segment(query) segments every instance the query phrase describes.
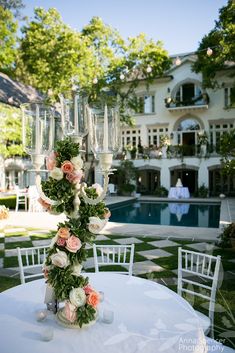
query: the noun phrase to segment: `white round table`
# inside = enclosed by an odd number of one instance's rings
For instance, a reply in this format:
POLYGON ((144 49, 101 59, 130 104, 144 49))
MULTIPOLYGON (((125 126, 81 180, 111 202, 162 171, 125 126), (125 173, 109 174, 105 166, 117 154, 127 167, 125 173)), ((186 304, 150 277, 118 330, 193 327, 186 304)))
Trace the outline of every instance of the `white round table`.
POLYGON ((46 321, 38 322, 35 316, 35 310, 44 309, 45 280, 39 280, 15 287, 0 294, 0 316, 1 328, 0 333, 1 353, 86 353, 131 353, 138 352, 155 353, 162 352, 173 353, 187 351, 202 353, 207 351, 204 335, 193 309, 186 301, 168 288, 144 279, 109 273, 101 273, 97 274, 89 274, 91 284, 96 290, 104 292, 104 301, 99 305, 100 317, 105 308, 114 311, 114 321, 110 324, 104 323, 100 318, 92 327, 81 329, 71 329, 61 326, 57 323, 53 314, 48 315, 46 321), (42 341, 42 331, 49 327, 53 328, 54 336, 52 340, 48 342, 42 341))

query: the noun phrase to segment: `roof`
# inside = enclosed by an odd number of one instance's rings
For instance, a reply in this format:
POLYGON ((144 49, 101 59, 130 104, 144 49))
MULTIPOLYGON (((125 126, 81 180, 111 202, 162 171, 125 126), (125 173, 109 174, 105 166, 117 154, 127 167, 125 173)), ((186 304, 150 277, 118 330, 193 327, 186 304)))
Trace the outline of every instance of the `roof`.
POLYGON ((18 107, 23 103, 31 102, 32 101, 39 100, 39 101, 43 100, 43 95, 41 94, 37 91, 33 87, 24 85, 22 83, 15 81, 5 74, 4 73, 0 73, 0 101, 9 105, 18 107))

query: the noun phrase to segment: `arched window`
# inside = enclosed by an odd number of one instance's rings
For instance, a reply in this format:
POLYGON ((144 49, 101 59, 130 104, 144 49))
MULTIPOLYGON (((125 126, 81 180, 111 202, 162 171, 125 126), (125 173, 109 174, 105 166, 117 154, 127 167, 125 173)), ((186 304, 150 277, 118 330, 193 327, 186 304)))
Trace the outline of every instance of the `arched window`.
POLYGON ((199 130, 201 129, 200 125, 196 119, 190 118, 186 118, 180 122, 178 126, 177 131, 192 131, 199 130))

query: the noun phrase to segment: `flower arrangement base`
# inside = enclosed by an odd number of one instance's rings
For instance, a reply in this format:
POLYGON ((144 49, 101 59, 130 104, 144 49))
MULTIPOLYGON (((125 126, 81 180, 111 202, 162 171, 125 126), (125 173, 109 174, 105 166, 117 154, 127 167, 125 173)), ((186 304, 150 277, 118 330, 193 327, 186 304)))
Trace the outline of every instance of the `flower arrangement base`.
POLYGON ((96 311, 96 315, 95 319, 91 321, 88 323, 82 325, 82 327, 77 323, 72 323, 69 321, 67 319, 64 312, 64 308, 60 308, 62 309, 59 309, 56 315, 57 321, 58 323, 64 327, 74 329, 80 329, 87 328, 95 324, 98 319, 98 311, 96 311))

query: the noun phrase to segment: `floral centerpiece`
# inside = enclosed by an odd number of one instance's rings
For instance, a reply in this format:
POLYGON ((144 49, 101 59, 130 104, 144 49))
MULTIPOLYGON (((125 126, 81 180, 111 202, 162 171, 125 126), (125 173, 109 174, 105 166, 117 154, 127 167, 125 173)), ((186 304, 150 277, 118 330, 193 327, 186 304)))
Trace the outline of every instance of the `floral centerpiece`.
POLYGON ((82 262, 86 260, 87 255, 86 244, 92 242, 106 224, 110 215, 109 209, 105 207, 104 202, 99 202, 95 205, 86 203, 83 196, 82 190, 85 191, 87 196, 91 199, 95 199, 104 191, 98 183, 88 187, 83 180, 83 161, 79 152, 79 144, 72 141, 68 136, 64 140, 57 142, 55 150, 47 157, 46 162, 47 168, 50 172, 49 179, 41 183, 41 189, 39 188, 40 197, 39 201, 47 211, 53 214, 65 213, 68 216, 66 221, 58 224, 57 232, 52 240, 43 269, 47 284, 53 288, 56 299, 65 302, 65 306, 58 311, 57 315, 59 320, 67 326, 76 327, 80 327, 88 325, 95 322, 97 314, 97 306, 99 303, 99 293, 90 286, 88 277, 81 276, 82 262))

